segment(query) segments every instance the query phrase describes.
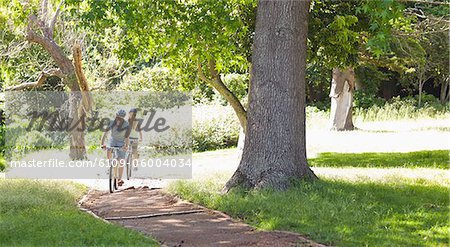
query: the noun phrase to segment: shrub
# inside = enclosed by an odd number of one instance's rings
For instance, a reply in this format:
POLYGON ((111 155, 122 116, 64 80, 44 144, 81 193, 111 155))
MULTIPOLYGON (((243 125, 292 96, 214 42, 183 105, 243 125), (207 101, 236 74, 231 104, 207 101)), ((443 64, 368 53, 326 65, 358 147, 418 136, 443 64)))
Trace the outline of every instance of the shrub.
POLYGON ((374 94, 368 93, 364 91, 355 91, 354 94, 354 107, 360 108, 367 109, 373 106, 382 106, 387 102, 383 99, 378 97, 374 94))
POLYGON ((330 112, 329 111, 329 107, 327 110, 323 110, 314 106, 306 106, 305 113, 306 111, 306 128, 309 129, 315 129, 320 128, 318 129, 325 128, 329 123, 329 116, 330 112))
POLYGON ((246 97, 248 92, 249 78, 248 74, 239 74, 234 73, 230 74, 227 74, 222 77, 223 81, 231 91, 235 94, 237 98, 241 100, 245 98, 246 97))
POLYGON ((166 92, 175 91, 181 89, 181 77, 178 71, 172 70, 168 68, 160 67, 147 67, 134 74, 125 76, 123 81, 118 87, 119 90, 134 91, 145 91, 166 92))
MULTIPOLYGON (((430 94, 428 94, 424 92, 421 97, 421 107, 426 107, 424 108, 431 107, 441 111, 448 107, 448 103, 447 105, 443 105, 438 98, 430 94)), ((419 95, 415 95, 414 97, 409 97, 407 98, 414 102, 414 104, 418 106, 419 99, 419 95)))
POLYGON ((4 128, 5 142, 3 148, 5 157, 10 158, 14 157, 18 158, 23 155, 30 152, 44 149, 57 148, 61 148, 67 145, 69 140, 69 137, 67 133, 61 132, 49 131, 36 129, 32 130, 27 130, 28 123, 24 122, 19 122, 15 122, 10 124, 4 128))
POLYGON ((52 140, 40 132, 36 131, 31 131, 17 138, 14 147, 14 152, 20 155, 22 155, 31 151, 39 150, 44 149, 50 148, 54 146, 52 140))
POLYGON ((407 119, 430 118, 438 118, 444 116, 448 112, 448 108, 438 103, 438 101, 433 96, 427 95, 423 104, 422 107, 418 107, 417 97, 411 97, 401 98, 398 96, 393 98, 382 106, 374 105, 366 109, 362 108, 355 107, 354 112, 355 118, 360 118, 364 121, 381 121, 392 120, 407 119))
POLYGON ((207 106, 196 107, 198 108, 194 110, 194 119, 192 135, 192 141, 193 139, 192 147, 193 151, 199 152, 203 151, 227 148, 237 146, 239 135, 239 123, 233 111, 227 107, 218 105, 216 106, 207 106), (196 116, 195 112, 200 113, 196 116))

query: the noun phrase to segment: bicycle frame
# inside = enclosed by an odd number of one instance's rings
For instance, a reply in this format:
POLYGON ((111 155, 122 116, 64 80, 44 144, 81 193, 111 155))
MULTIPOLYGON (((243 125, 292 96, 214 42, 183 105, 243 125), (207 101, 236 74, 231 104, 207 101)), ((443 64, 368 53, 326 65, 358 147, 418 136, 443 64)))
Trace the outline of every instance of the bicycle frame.
POLYGON ((109 185, 110 193, 113 193, 115 189, 116 190, 118 189, 117 184, 117 182, 119 178, 119 169, 118 169, 120 166, 121 165, 118 158, 118 154, 117 152, 122 148, 120 147, 110 147, 109 149, 112 151, 110 160, 109 161, 110 166, 109 173, 110 171, 109 178, 109 185))

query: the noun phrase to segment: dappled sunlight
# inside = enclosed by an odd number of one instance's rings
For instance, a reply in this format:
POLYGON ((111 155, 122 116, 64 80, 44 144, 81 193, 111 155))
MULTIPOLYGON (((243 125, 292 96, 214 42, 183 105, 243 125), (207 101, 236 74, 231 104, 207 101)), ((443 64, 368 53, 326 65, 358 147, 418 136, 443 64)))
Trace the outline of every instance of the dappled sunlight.
POLYGON ((449 246, 450 226, 450 122, 449 23, 450 0, 380 0, 376 1, 312 0, 251 0, 211 1, 175 0, 91 1, 69 0, 0 0, 0 72, 0 246, 260 246, 322 247, 327 246, 449 246))
POLYGON ((432 118, 428 119, 418 119, 390 121, 385 121, 369 122, 356 120, 355 125, 361 130, 386 131, 402 132, 417 131, 429 130, 442 131, 447 131, 450 126, 448 119, 450 118, 450 114, 446 114, 442 119, 436 119, 432 118))
POLYGON ((449 150, 426 150, 427 151, 404 152, 406 153, 392 152, 387 153, 383 152, 347 153, 341 153, 327 152, 318 154, 316 158, 309 158, 309 165, 313 167, 338 167, 342 168, 344 167, 379 168, 424 168, 447 169, 449 168, 449 150))
POLYGON ((407 168, 341 168, 319 167, 314 167, 312 171, 321 178, 352 181, 357 182, 366 181, 370 181, 384 183, 388 183, 396 181, 400 182, 404 181, 408 183, 423 184, 433 184, 443 186, 450 186, 450 170, 433 169, 423 168, 415 168, 411 169, 407 168))
POLYGON ((409 246, 442 244, 450 232, 447 223, 447 213, 449 209, 448 187, 426 182, 417 185, 413 180, 359 181, 352 181, 323 178, 315 183, 300 182, 294 187, 284 192, 277 192, 268 190, 256 192, 247 192, 236 190, 229 194, 221 195, 217 192, 217 186, 213 183, 208 184, 191 182, 180 182, 170 190, 185 198, 228 213, 262 229, 276 229, 294 231, 306 234, 314 239, 328 244, 346 246, 389 246, 396 245, 409 246))
POLYGON ((288 243, 295 243, 299 241, 309 241, 299 235, 292 233, 268 232, 256 231, 250 226, 232 219, 228 216, 222 213, 209 210, 188 202, 180 200, 170 195, 165 194, 158 190, 141 189, 122 191, 114 194, 104 193, 97 191, 89 194, 83 203, 82 206, 107 220, 114 222, 125 227, 134 229, 151 235, 169 246, 178 246, 181 240, 181 245, 194 246, 207 246, 216 245, 220 243, 232 243, 232 246, 244 246, 250 242, 257 242, 262 240, 269 246, 281 245, 282 246, 288 246, 288 243), (127 207, 132 204, 135 207, 127 207))
POLYGON ((330 131, 306 131, 306 137, 308 159, 316 157, 318 153, 327 152, 352 153, 375 152, 408 152, 424 150, 450 150, 450 132, 430 131, 391 132, 372 132, 356 130, 357 131, 344 131, 340 132, 330 131))

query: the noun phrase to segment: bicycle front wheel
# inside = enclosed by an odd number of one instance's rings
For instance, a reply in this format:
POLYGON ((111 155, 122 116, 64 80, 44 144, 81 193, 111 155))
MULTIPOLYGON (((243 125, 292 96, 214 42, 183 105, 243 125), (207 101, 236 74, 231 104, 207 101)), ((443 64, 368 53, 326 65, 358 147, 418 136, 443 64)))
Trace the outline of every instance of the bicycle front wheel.
POLYGON ((114 166, 112 165, 110 166, 109 175, 109 189, 110 193, 113 193, 115 189, 116 191, 117 189, 117 180, 115 174, 114 166))

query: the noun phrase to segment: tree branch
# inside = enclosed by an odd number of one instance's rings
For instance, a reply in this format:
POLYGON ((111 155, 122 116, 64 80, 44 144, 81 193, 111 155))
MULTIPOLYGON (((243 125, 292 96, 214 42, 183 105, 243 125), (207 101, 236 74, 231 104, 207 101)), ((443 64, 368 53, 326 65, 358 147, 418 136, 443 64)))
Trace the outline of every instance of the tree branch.
POLYGON ((48 35, 53 38, 54 28, 57 21, 57 19, 59 15, 61 7, 64 2, 64 0, 61 0, 52 19, 49 25, 48 31, 48 35))
POLYGON ((203 71, 201 64, 199 62, 197 65, 198 74, 201 80, 207 83, 212 87, 217 90, 222 97, 224 97, 227 102, 231 105, 237 116, 240 124, 246 134, 247 122, 247 113, 245 109, 238 98, 233 94, 223 82, 220 77, 220 75, 216 69, 215 61, 210 59, 209 64, 209 68, 212 79, 207 78, 203 71))
POLYGON ((75 72, 80 90, 82 94, 82 104, 85 111, 85 112, 89 112, 92 108, 92 99, 89 93, 89 88, 88 83, 82 68, 82 55, 81 46, 79 42, 80 41, 75 41, 75 43, 72 49, 73 55, 73 63, 75 70, 75 72))
POLYGON ((30 30, 31 30, 35 27, 39 27, 40 29, 40 26, 39 21, 35 15, 31 14, 28 17, 29 22, 28 23, 27 27, 27 31, 30 30))
POLYGON ((53 76, 57 76, 61 78, 65 77, 64 76, 60 69, 52 69, 45 71, 41 72, 41 73, 37 81, 35 82, 28 83, 24 83, 14 86, 8 87, 4 90, 7 91, 17 91, 30 88, 39 87, 45 82, 48 77, 53 76))
POLYGON ((32 15, 28 16, 29 22, 27 28, 26 38, 29 42, 33 42, 38 44, 42 46, 50 55, 54 60, 62 71, 62 72, 66 74, 70 72, 73 68, 71 62, 67 57, 62 50, 51 38, 45 37, 41 35, 36 33, 33 29, 33 27, 38 26, 42 28, 38 23, 36 16, 32 15))
POLYGON ((73 55, 73 63, 75 70, 75 71, 81 91, 89 91, 87 80, 84 74, 82 67, 82 54, 81 47, 79 41, 75 41, 75 43, 72 49, 73 55))
POLYGON ((200 63, 198 63, 197 66, 198 74, 201 80, 207 83, 210 83, 208 78, 207 78, 203 72, 203 71, 202 67, 200 63))
POLYGON ((29 42, 33 42, 41 45, 42 46, 46 46, 48 42, 44 37, 36 33, 33 29, 29 28, 27 30, 26 38, 29 42))
MULTIPOLYGON (((100 82, 100 86, 99 86, 95 87, 98 89, 101 88, 101 85, 108 83, 108 84, 107 86, 111 84, 110 82, 109 84, 108 82, 114 79, 123 77, 130 69, 136 68, 136 66, 132 66, 122 69, 123 66, 122 65, 116 70, 118 71, 122 71, 117 74, 107 78, 100 82)), ((93 90, 92 88, 91 91, 93 90)))
POLYGON ((41 12, 41 19, 44 24, 46 23, 48 11, 48 0, 44 0, 42 1, 41 12))

